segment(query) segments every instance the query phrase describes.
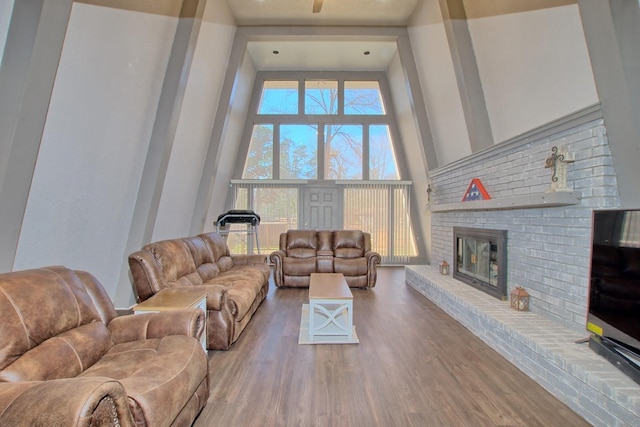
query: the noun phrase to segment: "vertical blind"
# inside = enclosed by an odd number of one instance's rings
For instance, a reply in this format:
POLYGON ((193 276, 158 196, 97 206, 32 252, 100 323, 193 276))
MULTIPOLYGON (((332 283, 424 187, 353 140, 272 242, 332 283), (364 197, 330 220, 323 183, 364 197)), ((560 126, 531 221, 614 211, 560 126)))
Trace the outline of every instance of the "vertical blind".
MULTIPOLYGON (((334 184, 342 193, 341 201, 342 223, 344 229, 359 229, 370 233, 372 237, 372 249, 381 254, 383 264, 400 265, 409 263, 411 259, 418 256, 411 220, 411 183, 403 181, 373 181, 363 182, 338 181, 334 184)), ((300 195, 306 182, 266 182, 262 180, 234 180, 231 184, 234 197, 233 209, 250 209, 262 216, 258 232, 262 254, 278 249, 279 234, 289 229, 299 228, 301 211, 299 205, 300 195)), ((230 247, 235 251, 251 250, 251 242, 242 240, 238 233, 237 242, 230 242, 230 247)))

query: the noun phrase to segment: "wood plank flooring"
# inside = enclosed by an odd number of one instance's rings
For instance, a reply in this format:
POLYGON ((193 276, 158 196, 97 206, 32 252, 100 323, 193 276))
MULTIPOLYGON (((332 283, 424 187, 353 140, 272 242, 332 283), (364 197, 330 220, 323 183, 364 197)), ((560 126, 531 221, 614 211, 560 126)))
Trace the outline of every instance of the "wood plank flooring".
POLYGON ((276 289, 273 285, 267 297, 239 339, 229 351, 209 351, 211 393, 206 406, 196 421, 195 426, 432 426, 589 426, 587 422, 525 375, 423 296, 405 284, 403 267, 383 267, 379 269, 377 286, 369 290, 354 289, 354 322, 360 343, 335 345, 297 345, 302 304, 307 302, 308 289, 276 289))

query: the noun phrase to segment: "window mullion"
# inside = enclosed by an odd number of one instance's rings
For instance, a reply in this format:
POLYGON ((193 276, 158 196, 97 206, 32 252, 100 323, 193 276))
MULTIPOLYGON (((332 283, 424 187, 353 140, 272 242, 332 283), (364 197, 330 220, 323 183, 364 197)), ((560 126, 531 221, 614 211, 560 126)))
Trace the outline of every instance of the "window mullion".
POLYGON ((344 115, 344 80, 345 79, 342 78, 338 79, 338 116, 343 117, 344 115))
POLYGON ((317 160, 317 180, 325 180, 325 151, 324 147, 325 141, 325 124, 322 122, 318 122, 318 133, 317 160))
POLYGON ((273 124, 273 157, 272 174, 274 180, 280 180, 280 123, 278 122, 273 124))
POLYGON ((369 125, 363 124, 362 129, 363 134, 362 137, 362 175, 364 180, 370 180, 370 166, 369 157, 370 153, 369 134, 369 125))
POLYGON ((298 81, 298 117, 304 116, 305 112, 305 79, 301 77, 298 81))

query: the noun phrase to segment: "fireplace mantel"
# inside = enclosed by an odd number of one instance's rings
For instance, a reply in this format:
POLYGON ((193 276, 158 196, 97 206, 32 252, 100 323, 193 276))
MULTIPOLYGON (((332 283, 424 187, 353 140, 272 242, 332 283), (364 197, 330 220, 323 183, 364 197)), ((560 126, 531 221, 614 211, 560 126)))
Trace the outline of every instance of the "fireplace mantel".
POLYGON ((568 206, 580 204, 582 198, 580 192, 568 191, 555 191, 553 192, 548 192, 517 196, 506 197, 495 199, 450 203, 431 205, 429 209, 433 212, 445 212, 451 211, 508 210, 557 207, 568 206))

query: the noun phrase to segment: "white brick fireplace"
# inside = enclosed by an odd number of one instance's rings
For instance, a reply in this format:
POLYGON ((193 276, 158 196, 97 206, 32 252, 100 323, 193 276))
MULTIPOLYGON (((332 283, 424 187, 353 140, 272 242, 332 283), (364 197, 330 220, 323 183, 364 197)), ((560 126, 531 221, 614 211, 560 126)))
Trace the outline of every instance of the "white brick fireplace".
POLYGON ((620 202, 604 124, 599 105, 594 105, 514 139, 431 172, 431 266, 406 267, 406 282, 434 302, 594 425, 632 425, 640 421, 640 387, 585 345, 574 342, 588 335, 585 327, 587 315, 592 209, 618 207, 620 202), (468 227, 507 230, 507 295, 517 286, 524 287, 531 296, 530 312, 524 313, 509 309, 509 301, 501 301, 448 276, 439 275, 437 265, 444 260, 453 266, 453 227, 468 227), (478 178, 490 196, 490 200, 460 202, 473 178, 478 178), (551 182, 555 168, 549 167, 554 155, 561 154, 567 161, 557 164, 556 173, 560 181, 551 182))

